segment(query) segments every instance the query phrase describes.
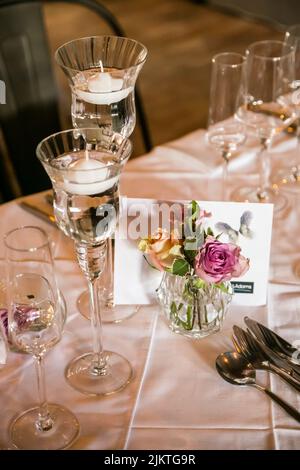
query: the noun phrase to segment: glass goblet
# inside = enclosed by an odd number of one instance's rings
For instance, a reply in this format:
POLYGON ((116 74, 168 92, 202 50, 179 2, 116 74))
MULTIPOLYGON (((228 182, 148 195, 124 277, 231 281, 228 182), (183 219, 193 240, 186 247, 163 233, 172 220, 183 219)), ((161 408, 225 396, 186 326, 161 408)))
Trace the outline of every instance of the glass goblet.
POLYGON ((300 24, 296 24, 288 27, 285 33, 284 42, 288 45, 294 47, 295 51, 295 74, 294 78, 290 84, 290 93, 283 96, 283 106, 294 107, 297 117, 297 118, 290 128, 290 133, 296 134, 296 145, 293 151, 289 151, 289 155, 288 162, 278 170, 276 172, 273 176, 273 181, 279 188, 281 187, 290 192, 297 194, 300 189, 300 24))
POLYGON ((61 338, 65 317, 65 310, 56 283, 51 253, 48 238, 45 232, 38 227, 28 226, 15 229, 7 233, 4 240, 5 246, 8 276, 7 286, 9 338, 13 345, 20 351, 31 354, 35 360, 39 398, 39 405, 23 412, 11 423, 9 432, 12 443, 19 449, 34 449, 55 450, 69 447, 79 435, 79 424, 73 413, 63 406, 47 402, 43 360, 46 352, 54 346, 61 338))
POLYGON ((260 166, 260 182, 258 188, 251 188, 244 186, 233 193, 233 199, 238 201, 259 202, 266 202, 273 203, 275 212, 279 213, 287 207, 287 200, 283 195, 273 191, 270 182, 270 150, 274 136, 290 126, 296 120, 295 108, 282 108, 282 97, 290 91, 290 84, 294 77, 294 67, 295 61, 294 48, 280 41, 267 40, 256 42, 250 45, 246 51, 246 85, 243 105, 238 110, 236 115, 239 121, 245 124, 260 140, 261 149, 258 155, 260 166))
POLYGON ((104 268, 105 262, 107 239, 113 235, 116 227, 119 209, 119 180, 123 166, 130 156, 132 147, 129 140, 106 129, 96 128, 74 129, 57 133, 43 140, 37 147, 37 155, 52 181, 54 192, 54 212, 59 228, 68 236, 74 240, 78 263, 87 280, 90 294, 90 312, 93 342, 93 349, 72 361, 66 369, 66 377, 71 386, 84 393, 92 395, 108 395, 122 390, 132 379, 132 369, 130 363, 121 355, 103 349, 101 317, 101 305, 98 294, 98 280, 104 268))
MULTIPOLYGON (((71 114, 73 126, 77 128, 86 127, 93 127, 111 130, 127 137, 131 135, 135 127, 136 117, 134 94, 135 83, 147 57, 147 48, 142 44, 130 38, 103 35, 76 39, 65 44, 58 48, 55 55, 56 61, 68 78, 72 94, 71 114)), ((140 306, 124 305, 114 305, 114 247, 112 239, 107 239, 107 246, 106 265, 99 281, 99 293, 101 301, 103 322, 113 322, 117 323, 135 314, 140 306)), ((78 298, 77 306, 82 315, 88 318, 90 314, 89 297, 88 291, 84 291, 78 298)))

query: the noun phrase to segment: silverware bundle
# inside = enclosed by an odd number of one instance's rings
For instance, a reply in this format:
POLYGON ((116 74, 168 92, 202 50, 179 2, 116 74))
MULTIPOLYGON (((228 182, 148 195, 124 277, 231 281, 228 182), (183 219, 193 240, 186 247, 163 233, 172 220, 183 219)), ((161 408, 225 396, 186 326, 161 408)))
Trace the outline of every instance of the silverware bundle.
POLYGON ((240 385, 251 385, 262 391, 275 401, 300 423, 300 413, 286 402, 269 390, 258 385, 255 380, 255 370, 266 370, 277 375, 283 380, 297 391, 300 392, 300 351, 270 329, 248 317, 245 317, 246 330, 234 325, 232 339, 236 352, 229 352, 221 354, 216 361, 216 367, 218 372, 224 379, 233 384, 240 385))

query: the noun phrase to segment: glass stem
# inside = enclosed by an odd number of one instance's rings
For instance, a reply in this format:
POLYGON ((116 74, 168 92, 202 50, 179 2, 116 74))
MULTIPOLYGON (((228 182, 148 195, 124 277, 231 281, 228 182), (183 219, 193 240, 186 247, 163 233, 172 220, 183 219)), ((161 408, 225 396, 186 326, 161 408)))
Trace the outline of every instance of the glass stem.
POLYGON ((260 173, 259 177, 260 179, 259 186, 257 192, 257 197, 260 202, 262 202, 266 200, 268 196, 268 190, 270 186, 270 156, 269 151, 271 144, 271 138, 261 138, 261 149, 258 155, 260 168, 260 173))
POLYGON ((94 356, 93 361, 92 372, 96 375, 105 375, 107 371, 106 372, 107 364, 106 359, 103 348, 103 334, 101 316, 100 309, 99 292, 97 286, 97 279, 89 280, 88 283, 90 298, 90 314, 92 331, 93 339, 93 350, 94 356))
POLYGON ((300 182, 300 117, 299 115, 296 122, 297 126, 297 132, 296 130, 297 139, 297 154, 298 158, 296 164, 293 166, 292 171, 293 178, 294 178, 296 182, 300 182))
POLYGON ((39 400, 39 408, 38 419, 36 423, 36 426, 38 430, 43 432, 48 431, 53 428, 53 421, 49 413, 47 400, 46 395, 45 377, 44 370, 44 365, 43 356, 40 355, 35 357, 35 362, 37 377, 37 381, 39 400))
POLYGON ((114 303, 114 240, 111 238, 107 240, 107 255, 106 264, 105 277, 106 305, 108 307, 113 307, 114 303))
POLYGON ((98 280, 104 268, 107 246, 106 241, 96 246, 92 246, 76 244, 76 251, 79 264, 81 268, 88 280, 88 284, 90 299, 90 314, 93 342, 93 357, 91 373, 94 375, 106 375, 107 371, 107 361, 105 353, 103 349, 103 340, 101 314, 100 311, 101 310, 98 285, 98 280))
POLYGON ((222 199, 223 201, 227 201, 227 191, 228 171, 228 165, 231 154, 229 151, 224 150, 222 153, 223 161, 222 183, 222 199))

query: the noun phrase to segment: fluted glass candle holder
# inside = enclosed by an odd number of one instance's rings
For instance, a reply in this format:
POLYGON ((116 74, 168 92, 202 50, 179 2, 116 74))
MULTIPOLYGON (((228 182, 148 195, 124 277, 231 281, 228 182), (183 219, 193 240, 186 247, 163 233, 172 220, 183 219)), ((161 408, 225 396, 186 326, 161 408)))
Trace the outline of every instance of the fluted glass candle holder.
MULTIPOLYGON (((135 128, 136 116, 134 89, 137 78, 146 60, 147 50, 144 45, 132 39, 114 36, 104 35, 75 39, 59 47, 55 55, 56 61, 68 78, 72 94, 71 114, 73 126, 78 128, 85 127, 92 127, 105 129, 119 133, 125 137, 129 137, 135 128)), ((108 238, 107 243, 106 265, 99 284, 99 293, 102 305, 102 317, 104 322, 119 322, 137 312, 139 306, 125 305, 114 305, 114 248, 112 240, 108 238)), ((89 318, 89 296, 87 290, 80 295, 78 302, 78 307, 83 316, 89 318)))
POLYGON ((88 282, 90 297, 90 313, 93 343, 93 350, 73 359, 66 369, 66 378, 73 387, 84 393, 92 395, 108 395, 121 390, 129 383, 132 377, 132 369, 127 359, 117 353, 103 350, 101 317, 97 284, 105 263, 107 239, 113 235, 116 227, 119 210, 119 180, 122 169, 131 154, 132 147, 129 140, 106 129, 73 129, 55 134, 45 139, 38 145, 37 155, 52 181, 54 193, 54 213, 59 228, 68 236, 74 240, 78 262, 88 282))

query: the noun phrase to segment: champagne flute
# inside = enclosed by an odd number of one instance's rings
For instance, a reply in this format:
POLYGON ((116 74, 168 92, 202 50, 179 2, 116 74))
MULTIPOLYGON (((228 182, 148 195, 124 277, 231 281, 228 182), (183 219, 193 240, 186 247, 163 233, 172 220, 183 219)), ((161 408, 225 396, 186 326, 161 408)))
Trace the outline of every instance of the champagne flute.
POLYGON ((60 341, 65 319, 65 308, 56 284, 52 257, 48 238, 45 232, 37 227, 27 226, 12 230, 6 234, 4 240, 6 255, 8 281, 7 285, 9 338, 13 345, 20 351, 31 354, 35 360, 39 399, 39 405, 23 412, 10 425, 10 438, 15 447, 22 449, 42 449, 47 450, 62 449, 71 445, 79 434, 79 424, 73 413, 63 406, 47 402, 44 367, 44 356, 52 347, 60 341))
POLYGON ((282 96, 290 92, 290 85, 293 80, 295 59, 294 48, 280 41, 267 40, 256 42, 250 45, 246 51, 246 91, 243 104, 237 112, 237 118, 242 122, 259 137, 261 148, 258 155, 260 166, 260 181, 258 189, 243 186, 233 193, 233 198, 238 201, 261 202, 274 203, 274 211, 278 213, 285 209, 287 202, 286 198, 271 189, 270 182, 270 175, 271 165, 269 153, 274 136, 290 126, 296 120, 296 114, 293 108, 282 106, 282 96))
MULTIPOLYGON (((137 78, 146 60, 147 50, 144 45, 132 39, 113 36, 96 36, 76 39, 65 44, 58 48, 55 55, 56 61, 68 77, 72 94, 71 116, 74 128, 91 127, 106 129, 119 133, 125 137, 129 137, 135 128, 136 116, 134 93, 134 89, 137 78)), ((104 322, 119 322, 135 314, 140 306, 124 305, 114 305, 114 244, 111 238, 107 242, 106 264, 100 280, 99 288, 102 305, 102 317, 104 322)), ((77 303, 79 310, 85 317, 89 319, 89 295, 87 290, 80 295, 77 303)))
POLYGON ((107 239, 113 235, 116 227, 119 209, 119 179, 122 170, 131 153, 132 146, 129 140, 107 129, 95 128, 86 129, 82 128, 59 132, 43 140, 37 147, 37 155, 49 176, 53 185, 54 193, 54 213, 59 228, 68 236, 74 240, 78 263, 88 282, 90 298, 90 313, 93 343, 93 350, 75 358, 66 368, 66 377, 71 386, 83 393, 91 395, 109 395, 123 389, 132 380, 132 369, 130 363, 120 354, 103 349, 101 316, 100 311, 101 307, 98 294, 98 281, 105 265, 107 239))
POLYGON ((227 188, 228 164, 231 157, 246 140, 246 126, 234 118, 236 112, 242 104, 245 74, 245 57, 240 54, 231 52, 226 52, 215 55, 212 60, 212 72, 210 94, 210 100, 207 137, 208 142, 220 152, 223 159, 223 199, 227 200, 227 188))

